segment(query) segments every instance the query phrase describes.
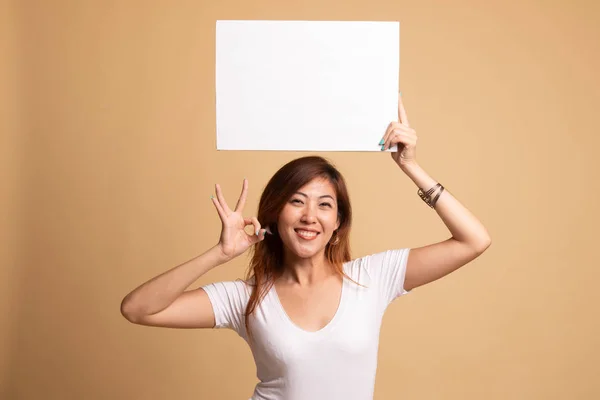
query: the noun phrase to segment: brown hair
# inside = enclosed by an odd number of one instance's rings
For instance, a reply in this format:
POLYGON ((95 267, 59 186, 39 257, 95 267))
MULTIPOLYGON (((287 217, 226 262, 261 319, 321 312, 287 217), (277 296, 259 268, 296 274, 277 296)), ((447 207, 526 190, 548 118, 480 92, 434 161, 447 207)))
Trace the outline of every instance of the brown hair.
POLYGON ((349 240, 349 235, 352 219, 352 212, 349 196, 344 179, 339 171, 327 160, 318 156, 307 156, 290 161, 282 167, 275 173, 266 186, 261 196, 258 208, 257 218, 263 227, 268 227, 274 235, 267 235, 263 241, 257 243, 251 250, 251 260, 245 277, 253 287, 248 304, 245 311, 245 324, 247 333, 251 339, 248 320, 250 316, 273 285, 275 281, 283 272, 284 245, 277 232, 277 222, 280 213, 293 194, 317 177, 327 179, 335 189, 337 199, 339 227, 334 234, 334 239, 327 244, 325 251, 326 258, 334 267, 335 273, 353 280, 343 272, 343 263, 351 260, 349 240))

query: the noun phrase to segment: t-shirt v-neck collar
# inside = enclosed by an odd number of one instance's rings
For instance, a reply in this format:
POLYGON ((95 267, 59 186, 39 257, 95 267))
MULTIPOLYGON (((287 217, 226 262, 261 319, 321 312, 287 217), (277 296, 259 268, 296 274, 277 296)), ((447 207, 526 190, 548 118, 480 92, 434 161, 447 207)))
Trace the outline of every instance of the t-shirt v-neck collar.
POLYGON ((321 337, 334 328, 339 322, 343 313, 347 289, 347 280, 344 276, 342 280, 342 285, 339 303, 335 313, 331 320, 322 328, 316 331, 309 331, 297 325, 289 316, 285 310, 276 291, 275 284, 272 285, 269 291, 269 294, 275 304, 275 307, 285 323, 293 329, 301 334, 317 338, 317 337, 321 337))

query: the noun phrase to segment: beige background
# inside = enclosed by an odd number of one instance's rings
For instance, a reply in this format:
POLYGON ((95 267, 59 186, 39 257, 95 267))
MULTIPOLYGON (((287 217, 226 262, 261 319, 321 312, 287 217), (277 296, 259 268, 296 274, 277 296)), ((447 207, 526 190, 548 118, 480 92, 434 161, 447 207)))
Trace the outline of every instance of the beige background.
MULTIPOLYGON (((120 299, 138 284, 203 252, 218 241, 220 222, 209 199, 215 182, 222 183, 228 200, 235 202, 244 176, 251 182, 247 213, 254 214, 261 188, 280 165, 304 153, 216 152, 215 147, 214 61, 214 24, 219 19, 401 20, 401 88, 411 125, 418 129, 420 163, 480 218, 492 234, 493 245, 482 257, 446 278, 419 289, 390 306, 383 321, 375 399, 600 399, 600 345, 597 238, 599 181, 597 109, 600 105, 600 4, 596 1, 388 1, 147 1, 54 1, 4 1, 0 14, 1 106, 0 180, 1 184, 0 367, 1 399, 247 399, 256 383, 254 366, 248 346, 231 331, 158 329, 132 325, 119 315, 120 299)), ((439 218, 417 198, 416 189, 386 154, 326 153, 346 175, 356 214, 352 239, 354 257, 390 248, 417 246, 447 238, 448 233, 439 218)), ((241 257, 204 275, 194 286, 243 276, 247 258, 241 257)))

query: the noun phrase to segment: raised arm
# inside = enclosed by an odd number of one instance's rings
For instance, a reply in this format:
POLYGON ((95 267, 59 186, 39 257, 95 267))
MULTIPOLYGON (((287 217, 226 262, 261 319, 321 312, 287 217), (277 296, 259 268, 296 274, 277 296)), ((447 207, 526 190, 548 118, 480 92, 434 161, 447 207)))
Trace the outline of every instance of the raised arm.
POLYGON ((222 230, 219 243, 204 253, 155 277, 144 283, 125 296, 121 304, 121 313, 130 322, 143 325, 177 328, 212 328, 215 324, 215 318, 213 309, 207 294, 202 288, 185 291, 192 283, 211 269, 228 261, 243 253, 252 245, 259 241, 264 239, 265 232, 256 218, 247 219, 242 216, 242 212, 246 199, 248 183, 244 180, 242 193, 236 207, 235 211, 230 210, 222 194, 220 187, 216 185, 216 198, 211 198, 222 221, 222 230), (253 225, 255 234, 251 235, 246 233, 244 229, 247 225, 253 225))
MULTIPOLYGON (((449 239, 422 247, 411 249, 407 263, 404 288, 410 290, 441 278, 470 262, 483 253, 491 245, 491 239, 486 229, 478 219, 452 195, 445 189, 438 198, 434 208, 452 235, 449 239)), ((404 173, 420 188, 425 192, 436 186, 437 182, 423 170, 416 160, 416 146, 417 138, 415 130, 410 128, 401 97, 399 97, 399 122, 391 122, 382 141, 382 150, 388 149, 397 143, 399 151, 391 153, 394 160, 404 173)), ((433 198, 441 190, 439 189, 433 193, 433 198)))

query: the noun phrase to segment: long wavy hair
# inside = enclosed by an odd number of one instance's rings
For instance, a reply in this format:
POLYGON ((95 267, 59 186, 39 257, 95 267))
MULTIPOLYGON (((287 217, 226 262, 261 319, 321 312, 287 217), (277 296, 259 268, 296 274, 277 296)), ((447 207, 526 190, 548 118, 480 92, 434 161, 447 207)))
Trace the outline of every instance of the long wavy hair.
POLYGON ((252 338, 248 322, 251 315, 278 278, 282 275, 284 267, 284 245, 277 232, 277 223, 279 215, 290 198, 302 187, 317 178, 327 179, 331 183, 335 190, 337 201, 339 226, 325 249, 325 256, 334 268, 336 273, 353 281, 343 270, 343 263, 351 260, 349 237, 352 219, 352 211, 348 191, 343 176, 328 160, 318 156, 309 156, 292 160, 279 169, 268 182, 261 196, 258 208, 257 217, 263 228, 268 226, 273 235, 267 235, 263 241, 257 243, 251 250, 251 258, 246 275, 246 279, 253 288, 245 312, 245 326, 250 338, 252 338))

